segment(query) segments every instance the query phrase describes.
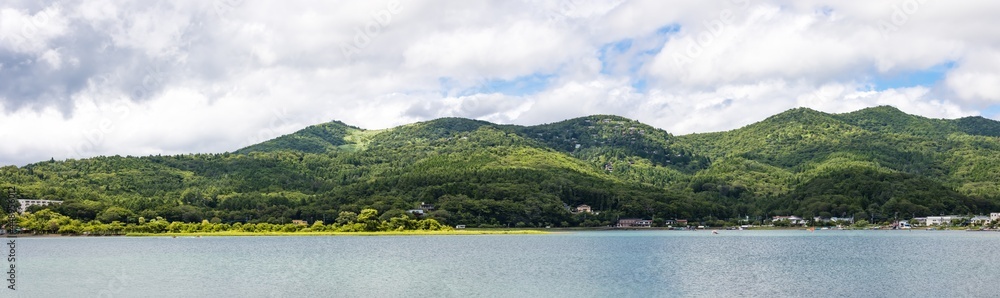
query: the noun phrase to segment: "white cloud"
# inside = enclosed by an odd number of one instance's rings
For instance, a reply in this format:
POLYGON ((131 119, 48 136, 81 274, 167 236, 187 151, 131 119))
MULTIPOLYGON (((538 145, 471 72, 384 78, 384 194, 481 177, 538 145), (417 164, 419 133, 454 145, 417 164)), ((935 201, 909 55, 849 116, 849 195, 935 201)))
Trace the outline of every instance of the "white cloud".
POLYGON ((565 54, 573 52, 563 50, 569 48, 578 48, 586 46, 583 42, 577 41, 574 36, 567 36, 565 32, 533 22, 518 21, 511 23, 476 29, 460 29, 436 33, 416 41, 407 48, 403 55, 405 59, 404 66, 419 71, 428 76, 494 77, 508 79, 537 72, 551 72, 559 65, 574 57, 565 54))
POLYGON ((966 56, 962 64, 947 75, 945 82, 948 87, 957 95, 957 99, 974 104, 996 104, 1000 103, 1000 50, 996 50, 988 51, 977 51, 966 56))
POLYGON ((68 22, 61 6, 55 4, 35 12, 31 12, 25 9, 20 9, 5 7, 0 7, 0 48, 19 53, 40 54, 51 48, 50 43, 55 39, 63 36, 70 30, 68 22))
POLYGON ((41 60, 49 64, 52 70, 58 70, 62 65, 62 59, 59 53, 55 50, 49 49, 44 52, 39 58, 41 60))
POLYGON ((1000 37, 992 28, 1000 27, 1000 2, 975 1, 956 3, 908 0, 878 4, 836 1, 737 0, 716 2, 598 1, 567 0, 546 2, 474 1, 449 3, 448 7, 429 1, 280 2, 228 1, 125 2, 107 1, 40 3, 4 2, 0 7, 0 80, 14 83, 0 84, 0 127, 17 129, 0 129, 0 164, 103 155, 230 151, 311 125, 335 119, 366 128, 382 128, 440 117, 467 117, 505 123, 535 124, 594 114, 615 114, 635 118, 677 134, 734 129, 794 107, 809 107, 828 112, 845 112, 885 103, 918 115, 953 118, 973 114, 1000 101, 1000 37), (874 90, 880 79, 920 72, 948 64, 941 82, 874 90), (538 91, 503 94, 485 85, 539 75, 548 76, 538 91), (611 42, 627 48, 608 51, 611 42))

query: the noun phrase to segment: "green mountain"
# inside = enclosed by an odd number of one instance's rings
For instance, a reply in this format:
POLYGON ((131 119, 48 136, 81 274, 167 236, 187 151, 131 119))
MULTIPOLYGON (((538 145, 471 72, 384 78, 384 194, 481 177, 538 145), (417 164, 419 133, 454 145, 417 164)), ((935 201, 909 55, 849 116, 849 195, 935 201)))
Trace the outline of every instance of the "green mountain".
POLYGON ((790 110, 739 129, 723 132, 676 136, 630 119, 608 115, 595 115, 535 126, 499 125, 477 120, 445 118, 380 130, 366 130, 336 121, 317 125, 230 153, 132 157, 118 156, 36 163, 22 167, 0 167, 0 185, 17 186, 25 198, 65 200, 64 204, 48 208, 76 219, 131 222, 158 217, 173 221, 286 222, 295 219, 332 221, 341 212, 375 207, 387 219, 426 203, 435 206, 425 215, 450 224, 478 226, 594 226, 607 224, 620 217, 684 218, 718 225, 728 219, 794 214, 805 217, 855 216, 877 220, 945 213, 971 214, 1000 210, 1000 123, 980 117, 945 120, 908 115, 892 107, 877 107, 844 114, 829 114, 802 108, 790 110), (600 214, 574 214, 568 211, 580 203, 592 206, 600 214))
POLYGON ((235 153, 266 152, 285 150, 295 151, 309 153, 322 153, 337 150, 345 146, 356 144, 359 141, 345 138, 362 130, 359 128, 347 125, 338 121, 317 125, 310 126, 293 134, 284 135, 272 140, 250 146, 236 151, 235 153))
POLYGON ((901 214, 909 216, 945 213, 974 213, 995 210, 1000 186, 997 182, 1000 177, 988 169, 1000 165, 999 140, 990 133, 999 123, 982 118, 964 118, 956 120, 931 119, 906 114, 892 107, 881 106, 843 114, 829 114, 807 109, 794 109, 740 129, 724 132, 683 136, 681 140, 689 142, 713 158, 713 163, 707 170, 697 173, 692 181, 692 191, 714 192, 709 186, 724 186, 748 190, 745 198, 775 213, 833 216, 857 214, 883 216, 901 214))

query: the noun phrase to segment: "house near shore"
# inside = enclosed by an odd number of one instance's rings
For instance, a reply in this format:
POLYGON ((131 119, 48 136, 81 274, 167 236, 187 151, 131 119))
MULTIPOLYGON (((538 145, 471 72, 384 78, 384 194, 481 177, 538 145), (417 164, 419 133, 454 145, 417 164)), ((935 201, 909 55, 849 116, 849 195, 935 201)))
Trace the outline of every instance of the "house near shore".
POLYGON ((435 209, 435 206, 431 204, 426 204, 428 203, 421 202, 420 207, 420 209, 427 211, 431 211, 435 209))
POLYGON ((42 200, 22 199, 17 200, 20 204, 19 213, 25 213, 28 207, 35 206, 47 206, 55 204, 62 204, 64 201, 50 200, 42 200))
POLYGON ((907 221, 899 220, 896 221, 889 225, 893 229, 911 229, 912 227, 907 221))
POLYGON ((991 217, 983 215, 978 215, 969 219, 969 223, 975 225, 988 225, 992 223, 992 221, 991 217))
POLYGON ((575 208, 573 213, 592 213, 592 209, 589 205, 583 204, 581 205, 580 205, 575 208))
POLYGON ((302 220, 292 220, 292 224, 300 225, 305 226, 309 224, 306 221, 302 220))
POLYGON ((854 222, 854 218, 853 216, 851 217, 831 217, 830 221, 831 220, 833 222, 847 222, 852 223, 854 222))
POLYGON ((772 222, 786 220, 792 225, 804 225, 808 222, 807 221, 800 217, 792 215, 793 216, 775 216, 772 218, 772 222))
POLYGON ((416 217, 421 217, 425 215, 425 214, 434 210, 435 209, 435 205, 424 203, 426 202, 421 202, 416 209, 410 209, 405 212, 411 214, 416 217))
POLYGON ((615 227, 621 228, 640 227, 652 227, 652 220, 641 219, 635 218, 627 218, 625 219, 619 219, 615 227))
POLYGON ((959 215, 947 215, 943 216, 930 216, 926 217, 926 225, 929 226, 942 225, 942 224, 946 225, 950 225, 953 220, 958 219, 962 219, 963 217, 959 215))
POLYGON ((812 221, 814 223, 853 223, 853 217, 832 217, 828 218, 818 217, 814 217, 812 221))
POLYGON ((920 223, 922 223, 927 226, 944 225, 951 225, 953 221, 961 221, 961 225, 971 224, 972 225, 988 225, 1000 220, 1000 213, 991 213, 989 216, 985 215, 968 216, 958 215, 929 216, 925 218, 914 218, 920 223))

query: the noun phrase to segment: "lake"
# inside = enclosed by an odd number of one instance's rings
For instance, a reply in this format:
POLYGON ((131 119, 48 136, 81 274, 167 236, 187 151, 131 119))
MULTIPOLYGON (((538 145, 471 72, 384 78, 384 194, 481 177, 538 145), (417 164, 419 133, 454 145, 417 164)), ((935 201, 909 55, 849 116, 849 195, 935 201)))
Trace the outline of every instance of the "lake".
POLYGON ((138 237, 61 237, 17 239, 17 294, 3 288, 3 297, 475 297, 814 297, 929 297, 933 296, 990 297, 1000 296, 1000 233, 952 231, 822 231, 722 231, 716 236, 707 231, 587 231, 543 235, 268 237, 204 237, 200 238, 138 237))

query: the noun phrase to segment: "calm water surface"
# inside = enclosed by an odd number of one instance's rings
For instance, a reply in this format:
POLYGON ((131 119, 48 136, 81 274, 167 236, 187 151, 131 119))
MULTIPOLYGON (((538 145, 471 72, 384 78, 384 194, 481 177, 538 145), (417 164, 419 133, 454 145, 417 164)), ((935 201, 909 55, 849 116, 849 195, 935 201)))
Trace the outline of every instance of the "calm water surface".
POLYGON ((17 293, 4 289, 0 297, 485 297, 859 297, 1000 297, 1000 232, 927 231, 722 231, 717 235, 702 231, 614 231, 610 232, 579 232, 544 235, 326 237, 269 237, 139 238, 109 237, 17 238, 17 293))

